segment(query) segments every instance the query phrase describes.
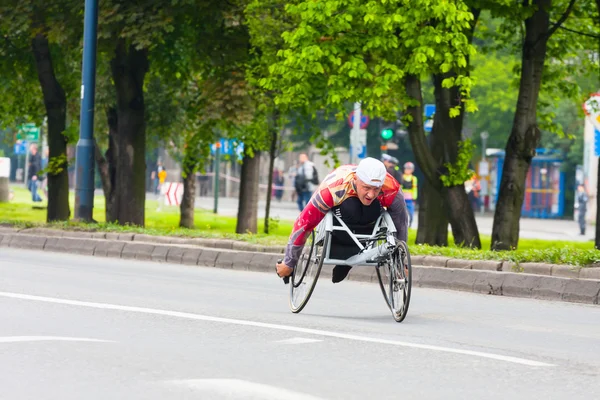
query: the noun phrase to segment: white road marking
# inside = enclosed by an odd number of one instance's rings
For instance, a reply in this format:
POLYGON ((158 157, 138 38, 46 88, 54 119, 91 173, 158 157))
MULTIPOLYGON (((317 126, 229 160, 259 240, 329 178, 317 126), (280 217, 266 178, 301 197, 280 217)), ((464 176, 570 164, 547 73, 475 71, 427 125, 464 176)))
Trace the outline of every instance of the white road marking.
POLYGON ((321 398, 284 389, 273 386, 235 379, 191 379, 187 380, 178 380, 166 381, 166 383, 175 384, 210 394, 212 398, 224 398, 274 400, 286 399, 287 400, 321 400, 321 398))
POLYGON ((81 301, 6 292, 0 292, 1 297, 20 299, 100 309, 113 310, 147 314, 168 316, 187 319, 262 328, 337 338, 371 343, 386 344, 396 346, 429 350, 480 357, 535 367, 552 367, 556 365, 538 361, 477 351, 422 344, 368 337, 315 329, 252 321, 209 316, 184 312, 139 307, 81 301))
POLYGON ((8 343, 25 342, 48 341, 66 341, 89 342, 112 342, 114 341, 89 338, 66 337, 54 336, 9 336, 7 337, 0 337, 0 343, 8 343))
POLYGON ((320 342, 323 340, 304 338, 298 337, 294 337, 296 338, 293 338, 277 341, 277 343, 292 344, 304 344, 309 343, 320 342))

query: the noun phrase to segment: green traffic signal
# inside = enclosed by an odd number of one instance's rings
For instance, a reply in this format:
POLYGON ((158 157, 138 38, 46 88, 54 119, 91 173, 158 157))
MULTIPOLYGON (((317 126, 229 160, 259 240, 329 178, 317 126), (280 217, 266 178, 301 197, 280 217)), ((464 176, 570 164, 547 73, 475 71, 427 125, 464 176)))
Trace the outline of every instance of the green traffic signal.
POLYGON ((393 130, 388 128, 387 129, 383 129, 381 132, 381 138, 385 140, 388 140, 392 138, 394 134, 393 130))

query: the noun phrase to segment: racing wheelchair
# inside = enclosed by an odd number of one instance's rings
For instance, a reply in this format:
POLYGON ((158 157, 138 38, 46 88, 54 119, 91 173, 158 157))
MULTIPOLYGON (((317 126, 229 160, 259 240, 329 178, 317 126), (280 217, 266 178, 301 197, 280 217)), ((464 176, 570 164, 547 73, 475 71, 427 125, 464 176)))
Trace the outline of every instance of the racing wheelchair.
POLYGON ((407 314, 410 301, 412 281, 412 271, 409 251, 406 243, 397 239, 395 235, 396 230, 391 217, 387 211, 383 210, 376 222, 371 234, 355 234, 333 210, 328 212, 318 226, 310 233, 300 258, 292 274, 284 279, 285 284, 291 283, 289 302, 292 313, 299 313, 307 304, 315 288, 323 265, 346 265, 354 267, 370 267, 375 266, 382 294, 396 322, 402 322, 407 314), (359 248, 359 253, 345 260, 330 258, 333 231, 345 231, 359 248))

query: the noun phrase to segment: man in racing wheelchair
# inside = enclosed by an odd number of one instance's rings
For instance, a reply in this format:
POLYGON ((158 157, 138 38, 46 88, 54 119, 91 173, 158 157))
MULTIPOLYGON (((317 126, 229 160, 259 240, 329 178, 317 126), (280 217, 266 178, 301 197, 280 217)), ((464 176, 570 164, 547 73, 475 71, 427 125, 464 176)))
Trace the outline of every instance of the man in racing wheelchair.
MULTIPOLYGON (((330 210, 337 214, 354 234, 370 234, 384 207, 386 208, 392 219, 397 231, 397 239, 407 242, 408 229, 408 215, 404 198, 400 185, 387 171, 383 163, 375 158, 365 158, 357 165, 346 165, 338 167, 324 179, 296 220, 287 245, 283 262, 276 264, 277 276, 284 278, 291 275, 299 259, 306 241, 310 234, 330 210)), ((360 249, 345 231, 334 231, 331 244, 331 257, 337 259, 346 259, 358 253, 360 249)), ((332 282, 337 283, 345 279, 352 267, 344 265, 336 265, 333 270, 332 282)))

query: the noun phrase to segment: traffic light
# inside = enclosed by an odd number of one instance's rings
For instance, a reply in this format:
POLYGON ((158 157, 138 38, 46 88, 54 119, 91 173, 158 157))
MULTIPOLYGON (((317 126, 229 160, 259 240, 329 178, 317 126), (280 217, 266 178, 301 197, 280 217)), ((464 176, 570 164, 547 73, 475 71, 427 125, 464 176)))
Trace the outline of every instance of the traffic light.
POLYGON ((382 139, 387 141, 388 140, 392 139, 394 135, 394 130, 391 128, 387 127, 383 129, 382 129, 380 133, 382 139))

